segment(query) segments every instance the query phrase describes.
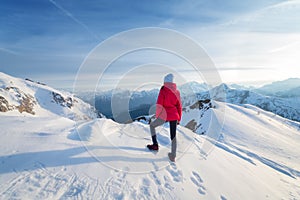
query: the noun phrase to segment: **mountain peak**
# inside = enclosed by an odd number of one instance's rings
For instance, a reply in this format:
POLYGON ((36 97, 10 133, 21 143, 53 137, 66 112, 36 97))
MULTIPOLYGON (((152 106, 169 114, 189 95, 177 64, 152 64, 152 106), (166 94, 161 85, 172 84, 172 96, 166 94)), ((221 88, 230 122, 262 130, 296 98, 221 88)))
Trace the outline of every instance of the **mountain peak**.
POLYGON ((226 83, 222 83, 218 86, 216 86, 223 89, 224 90, 229 90, 230 88, 226 83))

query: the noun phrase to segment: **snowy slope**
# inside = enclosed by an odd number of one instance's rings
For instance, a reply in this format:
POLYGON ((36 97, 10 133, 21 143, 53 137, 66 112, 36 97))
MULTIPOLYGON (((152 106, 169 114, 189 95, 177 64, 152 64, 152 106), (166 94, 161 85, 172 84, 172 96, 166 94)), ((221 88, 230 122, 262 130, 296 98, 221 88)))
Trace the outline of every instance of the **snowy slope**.
MULTIPOLYGON (((212 124, 224 124, 219 142, 205 135, 199 135, 183 127, 179 127, 177 136, 178 140, 178 153, 176 163, 170 163, 167 158, 167 154, 170 150, 170 143, 167 123, 158 129, 158 139, 161 147, 158 153, 149 152, 144 146, 150 142, 149 126, 141 123, 135 122, 131 124, 119 124, 107 119, 96 119, 84 122, 76 123, 72 120, 56 115, 37 117, 29 114, 25 117, 5 115, 1 115, 0 180, 0 199, 223 199, 300 199, 300 166, 299 162, 300 146, 299 123, 276 117, 255 107, 249 106, 245 107, 217 102, 213 102, 213 107, 204 112, 203 119, 210 123, 210 118, 214 115, 212 124), (225 108, 225 115, 221 108, 225 108)), ((198 113, 191 111, 196 109, 191 109, 184 117, 192 119, 198 113)), ((216 129, 216 127, 207 125, 207 129, 216 129)))
POLYGON ((187 108, 184 112, 183 115, 182 125, 185 125, 193 121, 195 129, 194 132, 208 135, 208 136, 218 140, 217 146, 221 146, 225 144, 238 151, 245 153, 249 156, 271 165, 270 163, 274 162, 273 168, 277 168, 292 177, 296 177, 300 175, 300 155, 298 146, 300 139, 300 123, 289 120, 273 114, 273 113, 265 111, 252 105, 246 105, 240 106, 233 104, 217 102, 208 102, 203 104, 201 108, 195 106, 187 108), (212 133, 217 128, 221 129, 220 134, 216 135, 212 133), (218 121, 218 126, 210 126, 214 121, 218 121))
POLYGON ((41 83, 38 83, 28 79, 24 80, 16 78, 10 76, 0 72, 0 115, 5 114, 14 115, 18 116, 25 115, 43 116, 56 115, 62 116, 71 119, 79 120, 88 119, 92 119, 97 117, 96 111, 90 105, 75 97, 71 93, 59 91, 41 83))
POLYGON ((223 142, 230 145, 236 149, 247 154, 249 156, 256 159, 294 178, 300 176, 300 155, 299 151, 300 131, 300 124, 273 114, 274 113, 267 112, 251 105, 246 105, 242 107, 231 104, 227 104, 226 115, 223 130, 223 142), (233 133, 231 123, 235 124, 233 133))
POLYGON ((0 150, 0 199, 152 199, 261 199, 300 199, 300 123, 280 117, 251 105, 240 105, 206 100, 197 102, 185 108, 181 125, 185 125, 190 122, 196 133, 180 125, 177 134, 178 145, 176 163, 170 163, 166 155, 170 150, 169 128, 167 124, 157 129, 160 151, 156 153, 147 151, 145 145, 151 143, 149 126, 139 122, 128 124, 120 124, 108 119, 96 119, 87 114, 91 111, 85 103, 73 97, 71 107, 66 100, 71 94, 55 90, 47 86, 0 74, 2 109, 7 108, 6 112, 0 112, 1 141, 0 150), (55 100, 53 92, 63 97, 64 101, 55 100), (20 114, 20 106, 27 97, 22 109, 20 114), (33 113, 28 113, 32 107, 33 113))

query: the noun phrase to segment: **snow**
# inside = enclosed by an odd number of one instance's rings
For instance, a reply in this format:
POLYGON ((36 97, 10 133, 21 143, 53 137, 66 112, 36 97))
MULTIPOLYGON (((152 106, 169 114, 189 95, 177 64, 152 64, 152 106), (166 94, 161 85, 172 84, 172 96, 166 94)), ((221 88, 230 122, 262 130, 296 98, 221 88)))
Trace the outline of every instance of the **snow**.
MULTIPOLYGON (((213 107, 205 111, 194 109, 187 109, 184 113, 182 125, 191 119, 203 123, 202 130, 207 131, 205 135, 197 134, 182 126, 178 127, 177 137, 178 145, 176 163, 171 163, 168 159, 167 154, 170 150, 169 127, 165 124, 157 129, 160 151, 156 153, 148 151, 145 146, 151 142, 150 137, 149 125, 138 122, 127 124, 120 124, 105 118, 78 120, 63 112, 56 112, 57 105, 50 104, 40 108, 43 112, 37 111, 36 115, 14 111, 5 112, 0 114, 1 139, 0 154, 0 199, 223 199, 300 199, 300 123, 280 117, 251 105, 238 105, 221 102, 213 102, 213 107), (212 133, 217 130, 221 130, 219 134, 212 133)), ((39 89, 32 91, 32 87, 20 80, 20 83, 14 82, 23 91, 32 94, 36 91, 49 86, 38 86, 39 89)), ((89 110, 83 111, 79 108, 72 111, 81 115, 89 110)), ((36 99, 45 99, 49 93, 40 94, 36 99)))
MULTIPOLYGON (((276 119, 268 122, 268 126, 273 132, 257 132, 256 128, 248 129, 262 123, 254 120, 249 116, 228 106, 225 122, 224 134, 225 142, 221 141, 217 142, 206 136, 200 136, 183 127, 179 127, 178 134, 178 154, 176 163, 170 163, 167 158, 167 154, 170 150, 170 146, 167 124, 160 128, 158 137, 161 149, 158 153, 151 153, 144 146, 150 142, 150 134, 147 125, 137 122, 130 124, 118 124, 108 119, 97 119, 79 124, 69 119, 54 117, 45 118, 5 116, 1 116, 1 130, 0 181, 0 199, 61 199, 87 199, 91 198, 102 199, 220 199, 300 199, 299 146, 300 139, 299 131, 292 127, 286 126, 276 119), (200 151, 205 144, 210 144, 213 148, 207 156, 200 151), (233 113, 244 122, 241 126, 241 121, 233 118, 233 113)), ((261 113, 263 121, 267 122, 269 118, 261 113)), ((252 112, 246 108, 239 107, 244 111, 252 112)))
POLYGON ((82 120, 89 119, 98 117, 95 111, 89 104, 84 102, 80 99, 75 97, 70 93, 54 89, 46 85, 27 80, 27 81, 17 78, 10 76, 0 72, 0 96, 4 97, 8 102, 13 109, 3 114, 16 115, 14 116, 27 115, 24 111, 21 113, 17 111, 16 107, 21 105, 21 103, 24 99, 28 97, 33 103, 32 108, 35 116, 40 117, 54 115, 64 116, 70 119, 78 120, 82 120), (60 98, 55 98, 55 96, 58 97, 60 98))
POLYGON ((202 99, 206 99, 211 98, 216 100, 234 104, 238 105, 249 104, 256 106, 263 109, 263 110, 270 111, 276 114, 295 121, 300 121, 300 114, 299 109, 300 111, 299 97, 289 98, 282 98, 271 96, 266 96, 247 90, 242 90, 229 88, 225 83, 220 85, 213 88, 209 91, 199 93, 199 97, 198 98, 202 99))

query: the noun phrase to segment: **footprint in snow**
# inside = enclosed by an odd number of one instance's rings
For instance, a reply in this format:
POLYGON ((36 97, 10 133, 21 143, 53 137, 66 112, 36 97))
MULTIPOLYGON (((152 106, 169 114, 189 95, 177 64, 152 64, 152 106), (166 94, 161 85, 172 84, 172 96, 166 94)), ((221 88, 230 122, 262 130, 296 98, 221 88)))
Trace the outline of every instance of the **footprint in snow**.
POLYGON ((164 177, 165 185, 164 183, 165 188, 166 188, 171 191, 175 188, 169 183, 171 183, 171 179, 169 178, 170 177, 165 175, 164 177))
POLYGON ((156 174, 157 173, 151 172, 152 177, 155 183, 155 184, 160 186, 161 185, 161 181, 160 180, 156 174))
POLYGON ((182 182, 183 178, 182 171, 177 169, 177 167, 175 163, 172 163, 166 168, 167 170, 173 178, 173 181, 178 182, 182 182))
POLYGON ((149 196, 154 193, 151 191, 151 187, 150 186, 151 184, 149 179, 147 178, 143 178, 142 183, 140 189, 141 192, 147 196, 149 196))
POLYGON ((197 188, 198 186, 198 190, 199 194, 204 195, 206 194, 206 189, 203 185, 203 181, 199 174, 197 172, 193 171, 192 174, 191 178, 190 178, 193 183, 194 183, 197 188))
POLYGON ((161 180, 157 175, 155 172, 151 172, 151 176, 152 182, 154 182, 156 184, 157 188, 157 193, 161 199, 175 199, 175 197, 171 195, 174 194, 169 192, 175 188, 170 184, 171 182, 171 181, 170 177, 166 175, 162 178, 164 178, 164 180, 161 180))
POLYGON ((220 196, 221 200, 227 200, 227 198, 222 195, 220 196))

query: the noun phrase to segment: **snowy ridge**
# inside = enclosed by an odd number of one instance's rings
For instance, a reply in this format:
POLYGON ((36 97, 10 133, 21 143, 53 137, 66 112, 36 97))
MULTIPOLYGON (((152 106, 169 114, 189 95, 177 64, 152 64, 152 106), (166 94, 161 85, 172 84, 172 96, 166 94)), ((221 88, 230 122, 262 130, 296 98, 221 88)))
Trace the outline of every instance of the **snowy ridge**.
MULTIPOLYGON (((151 142, 149 126, 139 122, 135 122, 128 124, 120 124, 108 119, 101 118, 76 121, 54 112, 39 111, 39 104, 34 108, 35 114, 20 114, 18 110, 5 112, 0 115, 1 136, 0 159, 0 199, 218 199, 222 200, 229 199, 300 199, 300 123, 286 119, 251 105, 239 105, 223 102, 211 101, 210 99, 196 102, 185 108, 182 121, 177 132, 177 140, 178 144, 176 162, 171 164, 166 154, 170 151, 169 126, 165 124, 157 129, 160 152, 149 152, 145 146, 151 142), (196 133, 184 127, 182 127, 194 120, 196 133)), ((24 93, 34 96, 41 86, 32 87, 25 87, 28 83, 18 79, 13 79, 14 84, 21 88, 24 93)), ((55 102, 48 103, 68 110, 67 100, 65 106, 55 102)), ((44 94, 51 95, 53 90, 48 90, 47 86, 42 86, 46 90, 44 94)), ((53 91, 60 94, 66 99, 65 92, 53 91)))
MULTIPOLYGON (((183 125, 188 121, 193 121, 196 128, 195 132, 211 136, 209 132, 210 127, 207 125, 216 120, 220 122, 224 120, 221 131, 221 133, 217 138, 213 138, 218 140, 220 147, 220 143, 226 144, 243 152, 252 151, 249 155, 255 155, 254 151, 258 150, 259 154, 269 158, 273 158, 281 163, 285 163, 289 166, 293 166, 297 169, 300 169, 300 163, 296 161, 300 155, 295 148, 296 144, 300 139, 300 123, 275 115, 252 105, 246 105, 240 106, 233 104, 217 102, 213 102, 212 106, 207 103, 199 107, 192 106, 184 111, 183 118, 183 125), (221 112, 218 108, 223 104, 225 107, 225 113, 221 112)), ((291 176, 300 176, 300 171, 291 169, 291 176)))
POLYGON ((1 115, 21 115, 28 114, 36 116, 47 116, 51 114, 62 116, 74 120, 92 119, 97 117, 96 111, 90 105, 75 97, 71 93, 59 91, 39 82, 37 83, 32 81, 28 79, 24 80, 12 77, 3 73, 0 73, 0 110, 1 115))
MULTIPOLYGON (((300 182, 299 145, 300 140, 299 123, 292 125, 285 125, 281 119, 274 118, 263 112, 256 116, 256 107, 245 108, 231 104, 226 106, 225 121, 221 139, 217 141, 213 138, 204 135, 200 136, 183 127, 179 127, 178 134, 178 153, 176 163, 170 163, 166 155, 170 150, 169 132, 167 124, 160 128, 158 138, 161 149, 158 153, 151 153, 144 146, 150 142, 149 127, 141 123, 135 122, 131 124, 119 124, 107 119, 98 119, 78 124, 77 129, 73 129, 73 124, 64 120, 60 121, 55 120, 56 127, 40 129, 30 118, 20 119, 15 122, 16 118, 2 117, 2 123, 10 124, 17 123, 22 126, 5 129, 2 138, 6 142, 2 149, 0 157, 0 195, 1 199, 19 198, 66 199, 87 199, 91 198, 108 199, 235 199, 300 199, 300 182), (264 129, 258 133, 256 126, 264 129), (11 134, 14 134, 15 141, 11 141, 11 134), (47 145, 38 145, 47 140, 47 145), (16 141, 23 141, 22 145, 16 141)), ((216 116, 213 120, 219 120, 221 103, 216 103, 216 107, 210 109, 216 116)))

